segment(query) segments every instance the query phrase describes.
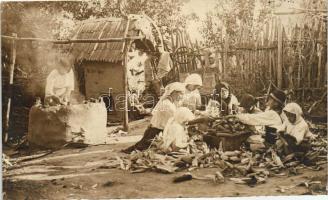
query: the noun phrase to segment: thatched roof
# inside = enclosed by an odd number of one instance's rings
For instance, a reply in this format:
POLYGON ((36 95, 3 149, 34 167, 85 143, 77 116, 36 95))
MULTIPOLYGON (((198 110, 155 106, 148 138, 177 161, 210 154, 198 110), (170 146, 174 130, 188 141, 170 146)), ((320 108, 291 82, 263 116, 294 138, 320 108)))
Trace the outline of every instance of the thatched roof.
MULTIPOLYGON (((77 60, 82 61, 94 61, 117 62, 122 61, 124 57, 122 50, 123 46, 123 42, 109 42, 107 43, 75 43, 65 46, 70 49, 71 53, 73 53, 77 60)), ((102 18, 102 19, 82 21, 78 28, 75 34, 74 39, 98 39, 119 38, 123 38, 127 25, 127 19, 119 18, 102 18)), ((147 43, 154 41, 153 37, 151 33, 151 26, 150 22, 140 16, 134 16, 130 18, 130 22, 128 34, 127 36, 130 37, 144 35, 147 40, 147 43)))

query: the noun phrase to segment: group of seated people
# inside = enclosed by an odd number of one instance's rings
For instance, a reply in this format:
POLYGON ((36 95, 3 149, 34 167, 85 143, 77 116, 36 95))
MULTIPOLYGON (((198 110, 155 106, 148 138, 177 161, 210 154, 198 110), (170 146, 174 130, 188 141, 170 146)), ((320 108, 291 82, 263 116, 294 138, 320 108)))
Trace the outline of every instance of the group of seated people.
MULTIPOLYGON (((295 150, 304 149, 307 139, 311 139, 315 137, 310 131, 308 125, 302 117, 302 108, 296 103, 289 103, 285 106, 286 98, 286 94, 280 90, 274 90, 267 98, 265 111, 260 110, 256 105, 256 100, 251 94, 245 94, 242 98, 240 104, 235 95, 232 94, 228 84, 223 82, 219 82, 213 95, 213 101, 217 101, 220 108, 220 116, 228 115, 245 124, 255 127, 265 140, 265 144, 271 145, 275 145, 284 150, 295 150)), ((159 135, 163 141, 163 149, 169 151, 184 148, 188 145, 188 137, 187 126, 188 122, 196 118, 200 115, 207 115, 201 111, 202 104, 199 89, 203 86, 201 76, 197 74, 191 74, 185 79, 184 83, 178 82, 174 82, 167 85, 164 92, 159 101, 153 109, 150 124, 146 130, 141 140, 129 148, 122 150, 125 154, 137 150, 142 151, 149 148, 154 138, 159 135)))

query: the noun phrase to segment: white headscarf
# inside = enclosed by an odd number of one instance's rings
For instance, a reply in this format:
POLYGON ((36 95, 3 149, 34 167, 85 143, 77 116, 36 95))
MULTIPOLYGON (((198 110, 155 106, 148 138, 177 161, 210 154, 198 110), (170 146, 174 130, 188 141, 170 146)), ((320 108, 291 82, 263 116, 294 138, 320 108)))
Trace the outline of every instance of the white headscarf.
POLYGON ((294 114, 296 115, 296 118, 295 123, 291 123, 288 119, 285 123, 286 133, 295 137, 298 145, 299 144, 303 141, 304 138, 313 138, 315 137, 311 132, 309 129, 308 125, 305 121, 302 116, 303 113, 301 107, 296 103, 288 103, 283 110, 294 114))
POLYGON ((295 123, 292 124, 299 124, 297 123, 301 122, 303 113, 302 108, 296 103, 289 103, 284 107, 283 111, 287 111, 288 112, 296 115, 296 119, 295 123))
POLYGON ((171 95, 172 92, 176 91, 184 93, 185 91, 185 87, 183 83, 178 82, 174 82, 169 84, 165 87, 165 89, 164 94, 162 96, 160 100, 164 100, 165 99, 170 95, 171 95))
POLYGON ((179 101, 173 102, 167 97, 173 93, 171 92, 178 91, 184 93, 185 89, 184 84, 183 84, 179 82, 175 82, 170 84, 165 87, 165 91, 161 98, 152 111, 152 116, 151 121, 150 121, 153 127, 160 129, 164 129, 165 126, 170 118, 174 116, 178 102, 179 101))
POLYGON ((204 85, 202 83, 202 79, 200 75, 195 73, 194 74, 190 74, 185 80, 185 84, 188 85, 195 85, 200 86, 204 85))

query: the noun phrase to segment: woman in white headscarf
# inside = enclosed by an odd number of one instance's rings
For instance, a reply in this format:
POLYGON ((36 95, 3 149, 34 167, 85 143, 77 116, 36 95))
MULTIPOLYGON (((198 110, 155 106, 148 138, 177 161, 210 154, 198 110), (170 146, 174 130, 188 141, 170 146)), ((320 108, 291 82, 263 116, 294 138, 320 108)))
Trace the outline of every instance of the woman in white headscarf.
POLYGON ((304 139, 309 138, 309 139, 314 138, 314 135, 310 132, 308 124, 305 121, 302 116, 303 112, 302 113, 302 108, 296 103, 289 103, 284 107, 283 111, 285 114, 287 118, 284 122, 283 124, 284 130, 284 134, 287 135, 291 136, 295 139, 294 141, 296 145, 297 145, 301 144, 304 139))
POLYGON ((182 102, 182 106, 186 107, 193 111, 194 111, 201 108, 201 98, 199 90, 200 87, 202 87, 202 80, 201 75, 193 73, 195 74, 191 74, 185 79, 186 91, 183 98, 182 102))
POLYGON ((313 139, 316 137, 310 131, 308 125, 305 121, 302 116, 302 109, 298 104, 294 103, 289 103, 284 107, 283 111, 285 115, 283 126, 282 130, 279 131, 279 139, 276 143, 277 149, 278 149, 278 153, 282 153, 286 155, 294 152, 296 157, 302 159, 302 155, 310 150, 311 146, 309 139, 313 139))
POLYGON ((221 113, 224 115, 228 115, 235 114, 240 104, 237 98, 233 93, 232 95, 231 89, 228 83, 224 82, 220 82, 215 86, 214 99, 216 100, 220 103, 221 107, 221 113))
POLYGON ((163 134, 163 150, 168 151, 169 151, 182 148, 186 148, 188 144, 188 132, 186 128, 186 123, 189 121, 193 120, 195 117, 193 113, 188 108, 184 107, 181 107, 176 110, 176 112, 173 117, 170 118, 164 129, 163 134))
POLYGON ((141 151, 146 150, 150 146, 152 141, 159 133, 163 131, 169 119, 174 116, 178 103, 181 99, 185 90, 185 85, 179 82, 175 82, 170 84, 165 87, 165 91, 163 95, 152 111, 152 117, 150 121, 150 125, 145 131, 143 138, 138 142, 134 145, 122 151, 125 153, 130 153, 135 150, 141 151))

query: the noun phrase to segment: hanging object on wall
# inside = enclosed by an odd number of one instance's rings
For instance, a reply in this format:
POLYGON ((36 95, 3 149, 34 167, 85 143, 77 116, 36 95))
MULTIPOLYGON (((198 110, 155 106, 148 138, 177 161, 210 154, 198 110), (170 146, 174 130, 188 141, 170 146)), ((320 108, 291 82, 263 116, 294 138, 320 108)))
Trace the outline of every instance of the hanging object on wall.
POLYGON ((172 61, 170 57, 170 53, 168 52, 163 52, 160 57, 159 62, 157 68, 157 76, 158 78, 162 78, 171 70, 173 65, 172 61))

